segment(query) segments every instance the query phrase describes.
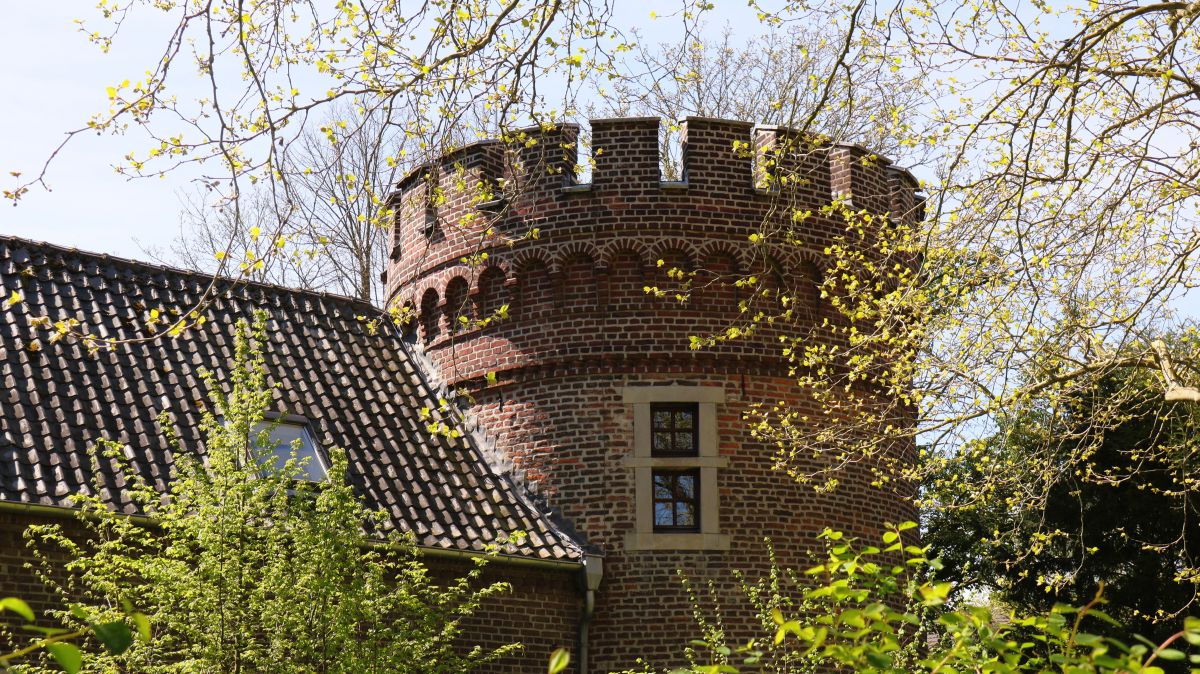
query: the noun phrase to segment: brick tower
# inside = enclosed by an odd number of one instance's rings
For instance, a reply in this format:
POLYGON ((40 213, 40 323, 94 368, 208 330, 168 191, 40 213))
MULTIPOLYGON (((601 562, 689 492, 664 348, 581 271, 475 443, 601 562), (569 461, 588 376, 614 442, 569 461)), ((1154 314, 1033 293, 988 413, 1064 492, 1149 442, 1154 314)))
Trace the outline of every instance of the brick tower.
POLYGON ((470 392, 471 413, 496 449, 494 458, 605 559, 587 637, 588 672, 628 668, 638 656, 656 665, 679 665, 684 646, 699 635, 677 568, 697 585, 716 580, 730 644, 760 634, 753 613, 738 593, 731 571, 762 572, 770 566, 764 538, 769 538, 782 565, 800 565, 824 526, 872 537, 882 522, 916 519, 909 495, 871 487, 868 473, 848 470, 833 493, 818 494, 772 468, 773 449, 751 438, 741 414, 755 401, 786 401, 800 408, 812 405, 788 377, 776 339, 768 332, 708 349, 690 350, 688 337, 722 329, 737 316, 738 289, 717 279, 765 270, 793 289, 813 322, 829 315, 813 289, 823 250, 845 225, 820 213, 835 195, 873 212, 909 219, 920 208, 913 177, 856 146, 834 145, 785 159, 803 180, 787 188, 790 208, 780 208, 779 190, 764 189, 764 159, 794 137, 788 130, 725 120, 689 118, 683 123, 683 181, 661 180, 657 118, 592 120, 592 182, 575 183, 576 126, 564 125, 530 131, 514 143, 476 142, 415 170, 398 185, 388 301, 409 306, 418 314, 416 337, 449 387, 470 392), (748 243, 749 236, 798 207, 811 210, 801 244, 772 252, 748 243), (649 296, 643 288, 668 286, 671 267, 695 272, 695 293, 686 305, 649 296), (480 327, 473 322, 508 304, 508 318, 480 327))

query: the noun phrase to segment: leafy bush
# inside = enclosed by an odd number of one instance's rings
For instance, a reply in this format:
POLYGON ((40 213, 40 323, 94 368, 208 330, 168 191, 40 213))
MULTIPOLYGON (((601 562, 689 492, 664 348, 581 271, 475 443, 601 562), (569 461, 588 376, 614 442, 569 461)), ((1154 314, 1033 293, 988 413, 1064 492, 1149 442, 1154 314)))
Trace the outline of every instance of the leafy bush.
MULTIPOLYGON (((212 373, 204 374, 213 405, 203 416, 204 455, 175 443, 176 473, 167 494, 160 494, 125 465, 126 488, 149 522, 117 514, 97 495, 78 496, 79 518, 90 535, 78 541, 58 525, 29 527, 30 545, 41 552, 40 576, 78 609, 57 615, 66 625, 78 624, 80 608, 94 620, 123 620, 122 605, 140 606, 150 617, 155 637, 118 655, 99 651, 85 663, 85 671, 202 672, 455 673, 469 671, 514 650, 515 644, 494 650, 456 648, 462 618, 471 614, 484 598, 508 589, 503 583, 476 589, 483 564, 445 587, 435 584, 409 536, 379 534, 381 514, 365 510, 345 478, 347 461, 343 451, 330 449, 328 479, 318 484, 300 480, 304 465, 294 457, 281 467, 274 461, 267 431, 258 432, 272 399, 261 351, 266 322, 260 314, 253 326, 238 325, 235 360, 223 390, 212 373), (52 546, 68 553, 65 578, 46 553, 52 546)), ((126 464, 119 444, 101 441, 96 459, 126 464)))
POLYGON ((1200 655, 1186 653, 1187 646, 1200 646, 1200 619, 1187 619, 1182 628, 1158 645, 1137 635, 1125 641, 1095 633, 1094 626, 1116 624, 1100 607, 1105 603, 1101 593, 1083 607, 1057 605, 1043 615, 997 617, 988 606, 948 606, 949 583, 928 581, 938 562, 926 558, 926 548, 904 543, 904 536, 916 527, 914 522, 886 528, 881 546, 862 545, 831 529, 821 534, 826 546, 821 562, 797 575, 774 570, 769 577, 750 584, 743 579, 743 589, 764 620, 765 636, 741 645, 728 645, 722 632, 703 619, 704 611, 696 605, 704 638, 692 643, 689 668, 672 670, 672 674, 738 674, 744 672, 823 672, 842 671, 875 674, 957 674, 963 672, 1015 673, 1028 672, 1163 674, 1166 669, 1184 670, 1188 663, 1200 663, 1200 655))
MULTIPOLYGON (((108 652, 118 655, 127 650, 134 642, 134 634, 124 621, 101 623, 91 622, 86 612, 76 609, 75 617, 84 623, 83 627, 73 630, 35 625, 36 615, 25 601, 16 597, 0 597, 0 614, 9 612, 26 621, 23 627, 28 631, 39 633, 42 637, 31 639, 25 646, 19 646, 7 629, 0 627, 0 634, 8 637, 11 645, 0 648, 0 671, 8 671, 14 665, 43 653, 69 674, 75 674, 83 667, 83 653, 72 641, 92 636, 101 643, 108 652)), ((142 614, 126 608, 129 619, 137 626, 139 636, 144 641, 150 638, 149 620, 142 614)))

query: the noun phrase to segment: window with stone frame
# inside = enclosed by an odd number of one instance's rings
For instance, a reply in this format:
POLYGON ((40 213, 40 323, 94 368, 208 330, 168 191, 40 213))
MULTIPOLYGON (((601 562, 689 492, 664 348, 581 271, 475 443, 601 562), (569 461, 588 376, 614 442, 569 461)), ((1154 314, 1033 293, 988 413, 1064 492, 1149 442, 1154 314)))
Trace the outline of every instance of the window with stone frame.
POLYGON ((635 528, 626 536, 625 547, 629 550, 726 550, 729 545, 729 536, 720 532, 718 471, 728 465, 727 458, 719 455, 717 436, 717 409, 725 401, 723 386, 673 385, 626 386, 623 391, 623 401, 632 408, 634 437, 632 454, 626 458, 625 465, 634 472, 635 528))

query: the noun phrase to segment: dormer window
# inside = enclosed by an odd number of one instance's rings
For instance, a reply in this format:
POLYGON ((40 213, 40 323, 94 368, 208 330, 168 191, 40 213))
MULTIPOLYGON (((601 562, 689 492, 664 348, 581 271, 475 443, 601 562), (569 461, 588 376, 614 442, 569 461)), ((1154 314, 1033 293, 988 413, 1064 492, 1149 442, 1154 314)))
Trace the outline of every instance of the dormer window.
POLYGON ((327 468, 317 445, 308 429, 307 423, 288 419, 280 422, 270 421, 261 422, 255 425, 252 432, 253 441, 261 448, 272 452, 276 469, 281 469, 293 455, 302 463, 299 479, 314 482, 323 482, 327 475, 327 468), (263 431, 268 431, 268 441, 265 447, 258 444, 263 431))

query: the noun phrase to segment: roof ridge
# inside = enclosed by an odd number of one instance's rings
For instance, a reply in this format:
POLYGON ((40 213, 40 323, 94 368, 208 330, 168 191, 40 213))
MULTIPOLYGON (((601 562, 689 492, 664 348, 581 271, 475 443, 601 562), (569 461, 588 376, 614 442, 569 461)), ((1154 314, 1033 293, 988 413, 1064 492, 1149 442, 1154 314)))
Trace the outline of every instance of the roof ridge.
POLYGON ((73 247, 6 234, 0 234, 0 242, 8 244, 39 248, 60 253, 95 259, 110 263, 131 267, 143 272, 164 272, 207 281, 227 282, 234 287, 242 285, 345 303, 383 313, 383 310, 366 300, 323 290, 312 290, 214 273, 204 272, 155 262, 151 262, 100 252, 85 250, 73 247))

